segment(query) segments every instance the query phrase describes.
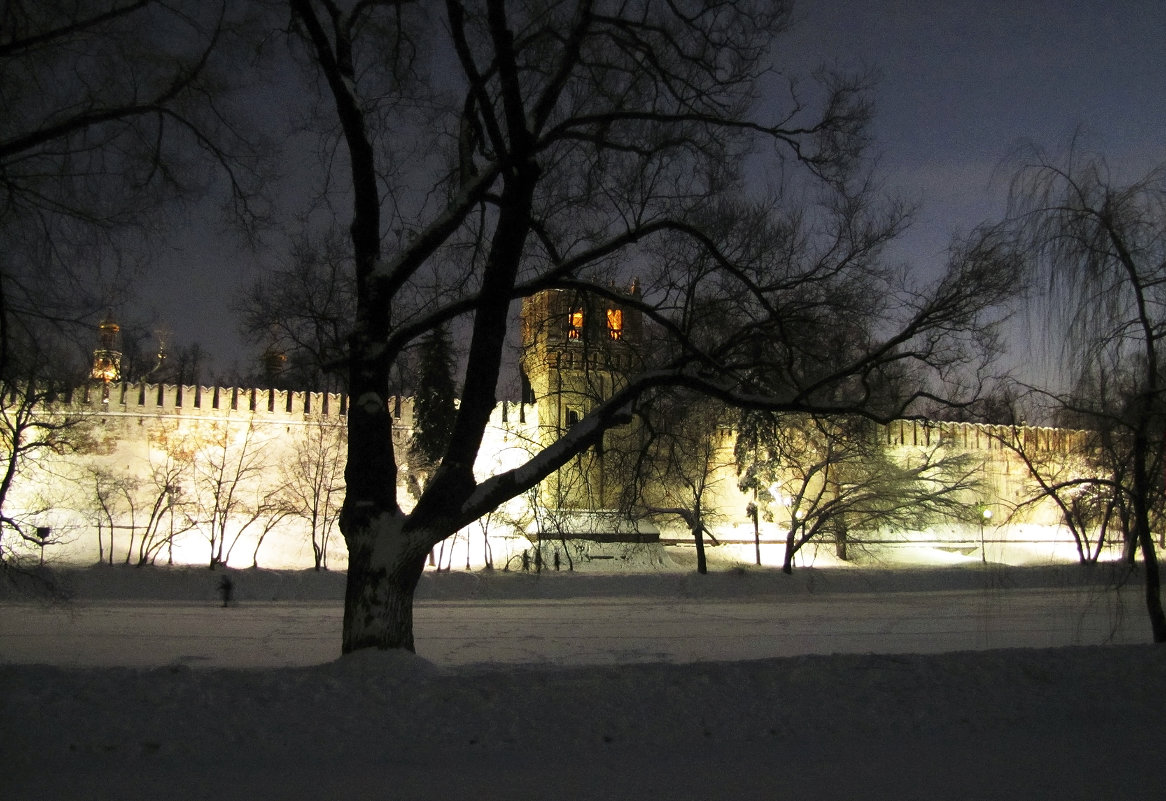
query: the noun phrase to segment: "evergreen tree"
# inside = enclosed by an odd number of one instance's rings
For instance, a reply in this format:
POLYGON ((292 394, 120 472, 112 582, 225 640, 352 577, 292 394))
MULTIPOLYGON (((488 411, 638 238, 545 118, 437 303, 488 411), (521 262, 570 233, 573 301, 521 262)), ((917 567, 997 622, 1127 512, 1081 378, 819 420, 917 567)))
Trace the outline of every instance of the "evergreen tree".
POLYGON ((449 443, 457 413, 456 388, 453 376, 454 356, 448 330, 443 326, 429 331, 420 344, 417 386, 414 403, 413 435, 409 446, 409 459, 415 473, 428 473, 435 469, 449 443))

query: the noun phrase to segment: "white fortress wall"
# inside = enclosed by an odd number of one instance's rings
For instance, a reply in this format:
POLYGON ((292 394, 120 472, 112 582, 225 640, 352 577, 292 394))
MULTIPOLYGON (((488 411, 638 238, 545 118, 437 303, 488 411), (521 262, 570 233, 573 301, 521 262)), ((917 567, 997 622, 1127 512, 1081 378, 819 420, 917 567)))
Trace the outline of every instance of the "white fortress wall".
MULTIPOLYGON (((47 413, 81 417, 95 444, 81 454, 40 453, 17 480, 8 508, 54 531, 45 558, 84 564, 98 560, 98 505, 94 473, 112 474, 135 486, 141 499, 156 498, 168 464, 195 449, 202 455, 182 479, 182 495, 194 495, 193 481, 208 481, 206 460, 217 453, 216 463, 230 462, 224 482, 241 473, 236 492, 253 504, 286 479, 287 466, 295 460, 298 443, 321 427, 343 432, 348 398, 334 393, 144 384, 109 386, 90 385, 61 396, 47 413)), ((496 408, 475 470, 481 476, 520 465, 531 451, 538 422, 534 406, 509 403, 496 408)), ((259 566, 278 568, 312 567, 313 555, 307 522, 290 515, 265 534, 258 552, 259 566)), ((157 562, 208 564, 212 548, 206 522, 211 512, 206 502, 191 513, 201 521, 197 528, 179 533, 156 557, 157 562)), ((402 469, 399 477, 401 502, 409 508, 407 448, 413 413, 412 397, 390 397, 388 406, 394 421, 393 437, 402 469)), ((242 568, 251 564, 263 523, 232 520, 225 531, 228 543, 238 540, 230 554, 229 565, 242 568)), ((483 523, 492 538, 498 539, 495 555, 508 553, 513 537, 506 524, 523 516, 529 499, 521 498, 483 523)), ((126 561, 131 513, 122 502, 113 536, 115 563, 126 561)), ((344 569, 348 556, 338 529, 330 537, 328 568, 344 569)), ((484 563, 481 524, 469 527, 473 562, 484 563)), ((102 521, 104 557, 108 561, 109 527, 102 521)), ((132 514, 139 529, 146 513, 140 507, 132 514)), ((468 532, 459 533, 464 546, 468 532)))
MULTIPOLYGON (((54 532, 45 558, 84 563, 98 559, 97 528, 101 515, 95 475, 115 476, 136 490, 138 507, 132 513, 139 528, 144 514, 143 499, 156 499, 176 458, 193 464, 175 483, 178 496, 193 504, 196 479, 207 483, 207 464, 229 462, 243 475, 236 489, 252 506, 281 484, 307 438, 315 431, 343 431, 348 399, 337 393, 141 384, 83 387, 57 400, 48 413, 83 416, 92 432, 96 447, 81 455, 40 453, 34 466, 19 477, 8 506, 54 532)), ((1067 450, 1073 432, 1029 427, 1018 429, 970 424, 902 420, 883 428, 887 444, 905 459, 914 449, 939 447, 973 451, 981 455, 988 498, 969 499, 969 507, 989 505, 996 509, 991 540, 1014 539, 1048 544, 1049 553, 1066 538, 1051 503, 1029 508, 1024 518, 1009 520, 1010 509, 1028 492, 1025 467, 1000 440, 1016 434, 1047 450, 1067 450)), ((498 568, 531 546, 523 535, 535 514, 533 493, 528 493, 461 532, 439 554, 452 567, 485 565, 488 550, 498 568)), ((536 406, 507 402, 496 408, 474 472, 481 478, 518 466, 538 447, 539 429, 536 406)), ((738 489, 735 471, 727 460, 715 483, 713 531, 724 542, 753 542, 753 523, 745 510, 752 498, 738 489)), ((313 558, 306 521, 288 516, 264 534, 257 563, 265 567, 312 567, 313 558)), ((206 524, 212 513, 205 498, 188 512, 200 525, 175 535, 172 552, 169 546, 155 556, 158 562, 209 563, 211 546, 206 524)), ((953 548, 980 540, 979 520, 944 524, 924 532, 877 532, 866 536, 953 548)), ((402 503, 409 505, 407 447, 413 412, 412 398, 394 396, 389 401, 399 459, 402 503)), ((263 524, 233 517, 225 528, 228 541, 237 540, 228 562, 237 568, 251 565, 263 524)), ((124 501, 115 513, 114 562, 125 561, 131 514, 124 501)), ((333 531, 327 566, 342 570, 347 560, 341 536, 333 531)), ((777 519, 760 523, 762 541, 774 546, 785 538, 777 519)), ((662 526, 661 537, 686 542, 688 533, 680 526, 662 526)), ((723 444, 731 456, 731 435, 723 444)))
MULTIPOLYGON (((1068 454, 1078 432, 1035 426, 1018 427, 903 419, 879 427, 879 437, 897 459, 906 460, 923 453, 975 453, 981 473, 982 491, 966 498, 968 513, 966 520, 942 520, 923 530, 852 532, 854 543, 882 548, 904 545, 948 553, 976 549, 976 560, 983 541, 989 555, 1014 560, 1021 558, 1077 559, 1072 536, 1061 523, 1060 511, 1050 499, 1020 506, 1036 492, 1022 459, 1007 443, 1018 436, 1026 449, 1068 454), (988 523, 981 516, 984 509, 992 510, 988 523)), ((754 542, 753 520, 745 511, 754 497, 738 488, 735 469, 729 458, 721 476, 711 483, 713 500, 708 506, 718 511, 710 527, 721 542, 750 544, 754 542)), ((789 523, 789 511, 772 504, 764 505, 758 531, 762 544, 783 544, 789 523)), ((679 540, 691 539, 685 527, 677 523, 661 525, 662 537, 679 540)), ((732 454, 732 439, 724 447, 732 454)), ((832 543, 822 542, 821 548, 832 548, 832 543)))

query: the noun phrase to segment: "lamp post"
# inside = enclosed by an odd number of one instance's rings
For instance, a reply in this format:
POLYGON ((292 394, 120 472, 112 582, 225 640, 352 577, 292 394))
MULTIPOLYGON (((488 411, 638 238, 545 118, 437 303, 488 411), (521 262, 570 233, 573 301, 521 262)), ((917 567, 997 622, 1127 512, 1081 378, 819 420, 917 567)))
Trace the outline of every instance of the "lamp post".
POLYGON ((45 564, 44 553, 45 547, 49 542, 52 530, 50 526, 38 526, 35 528, 36 534, 36 539, 40 550, 39 563, 42 568, 45 564))
POLYGON ((985 525, 991 521, 993 513, 991 509, 986 507, 981 510, 979 517, 981 548, 982 563, 986 565, 986 552, 984 530, 985 525))

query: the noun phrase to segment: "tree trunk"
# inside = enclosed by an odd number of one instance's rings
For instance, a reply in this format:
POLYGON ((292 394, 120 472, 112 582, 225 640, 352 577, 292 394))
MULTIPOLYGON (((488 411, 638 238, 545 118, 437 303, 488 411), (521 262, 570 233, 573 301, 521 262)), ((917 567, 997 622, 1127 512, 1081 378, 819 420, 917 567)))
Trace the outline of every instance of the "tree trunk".
MULTIPOLYGON (((754 534, 755 556, 755 563, 758 567, 762 565, 762 561, 760 545, 759 516, 759 510, 756 503, 751 503, 748 511, 752 519, 754 534)), ((754 490, 754 496, 756 499, 756 490, 754 490)))
POLYGON ((792 526, 787 533, 785 553, 783 562, 782 571, 787 574, 792 574, 792 560, 796 549, 795 540, 796 530, 792 526))
POLYGON ((1136 564, 1136 560, 1138 549, 1138 541, 1136 533, 1130 530, 1130 523, 1124 522, 1123 528, 1122 562, 1131 567, 1136 564))
POLYGON ((349 554, 343 627, 342 653, 347 654, 366 648, 415 650, 413 630, 413 599, 415 590, 423 571, 428 547, 408 547, 401 531, 378 531, 375 525, 347 535, 349 554))
POLYGON ((1142 504, 1135 498, 1135 514, 1136 540, 1142 551, 1145 576, 1144 581, 1144 594, 1146 606, 1151 625, 1153 641, 1157 643, 1166 643, 1166 613, 1163 608, 1160 591, 1160 571, 1155 548, 1153 535, 1148 525, 1148 514, 1143 514, 1142 504))
POLYGON ((837 526, 834 531, 835 551, 836 557, 843 561, 848 561, 848 532, 846 528, 842 526, 837 526))
POLYGON ((1166 613, 1163 609, 1160 593, 1160 575, 1150 522, 1151 481, 1147 467, 1150 450, 1149 440, 1141 430, 1135 432, 1133 451, 1133 537, 1142 551, 1145 574, 1145 601, 1155 643, 1166 643, 1166 613))
POLYGON ((568 572, 573 572, 574 568, 573 558, 572 558, 566 537, 564 532, 559 539, 562 547, 563 553, 566 557, 568 566, 568 572))
POLYGON ((697 573, 703 575, 707 574, 707 564, 704 546, 703 525, 699 524, 689 527, 695 542, 697 557, 697 573))
POLYGON ((1140 534, 1145 570, 1145 597, 1147 608, 1151 623, 1153 639, 1155 643, 1166 643, 1166 613, 1163 608, 1160 591, 1160 572, 1153 540, 1152 533, 1146 528, 1140 534))

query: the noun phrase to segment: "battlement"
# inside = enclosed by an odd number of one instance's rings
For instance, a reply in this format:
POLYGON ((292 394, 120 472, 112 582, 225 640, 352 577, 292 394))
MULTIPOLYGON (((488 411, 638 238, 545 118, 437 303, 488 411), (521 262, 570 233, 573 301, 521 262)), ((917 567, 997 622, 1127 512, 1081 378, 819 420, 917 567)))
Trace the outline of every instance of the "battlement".
MULTIPOLYGON (((134 414, 154 414, 198 412, 204 414, 243 412, 281 417, 343 418, 347 414, 348 396, 337 393, 309 392, 251 388, 140 383, 133 384, 87 384, 62 394, 58 400, 74 407, 96 411, 116 411, 134 414)), ((411 416, 411 399, 407 399, 411 416)), ((402 405, 397 402, 398 416, 402 405)))
MULTIPOLYGON (((240 413, 251 414, 258 420, 344 420, 350 401, 346 394, 233 387, 212 387, 138 382, 106 385, 91 383, 50 395, 51 401, 88 412, 116 412, 131 415, 165 415, 236 416, 240 413)), ((1081 448, 1086 432, 1052 427, 900 419, 879 427, 881 441, 890 447, 933 447, 942 445, 972 451, 1008 450, 1007 442, 1021 444, 1028 450, 1067 452, 1081 448)), ((491 422, 498 427, 510 428, 537 422, 537 412, 534 404, 505 401, 496 405, 491 422)), ((409 429, 413 424, 414 399, 408 396, 389 396, 388 407, 396 428, 409 429)))
POLYGON ((962 422, 931 421, 911 419, 901 419, 882 426, 884 444, 889 446, 930 447, 943 445, 971 451, 1009 449, 1009 443, 1023 446, 1026 451, 1052 451, 1064 453, 1080 448, 1086 432, 1061 428, 1021 425, 1008 425, 962 422))
MULTIPOLYGON (((312 419, 341 421, 346 418, 350 400, 347 394, 252 388, 139 383, 108 384, 92 383, 54 393, 47 393, 48 402, 70 407, 80 412, 149 416, 162 415, 237 416, 250 414, 257 420, 271 421, 312 419)), ((536 421, 534 405, 507 401, 497 404, 491 422, 498 426, 511 427, 536 421)), ((391 396, 386 400, 396 428, 412 428, 415 401, 412 396, 391 396)))

